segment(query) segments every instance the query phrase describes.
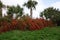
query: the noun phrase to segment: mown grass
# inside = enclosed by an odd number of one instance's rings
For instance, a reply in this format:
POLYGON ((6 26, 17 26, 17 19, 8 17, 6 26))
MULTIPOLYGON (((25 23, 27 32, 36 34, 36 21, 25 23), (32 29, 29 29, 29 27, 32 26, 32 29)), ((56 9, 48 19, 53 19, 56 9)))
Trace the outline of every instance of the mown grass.
POLYGON ((15 30, 7 32, 0 34, 0 40, 60 40, 60 27, 47 27, 45 28, 40 30, 32 31, 23 31, 15 30))

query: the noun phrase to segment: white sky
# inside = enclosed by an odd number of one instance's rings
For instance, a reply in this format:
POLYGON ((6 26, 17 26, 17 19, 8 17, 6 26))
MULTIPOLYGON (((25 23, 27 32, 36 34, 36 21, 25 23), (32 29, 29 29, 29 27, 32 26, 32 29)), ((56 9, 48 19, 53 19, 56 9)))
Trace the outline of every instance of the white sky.
MULTIPOLYGON (((49 5, 44 4, 43 0, 36 0, 38 3, 37 7, 36 5, 36 10, 33 10, 33 16, 34 18, 39 17, 40 12, 44 10, 46 8, 50 6, 52 6, 56 8, 59 8, 60 10, 60 2, 55 2, 49 5)), ((24 8, 25 15, 27 12, 30 16, 29 8, 28 10, 27 8, 22 6, 24 3, 28 1, 29 0, 0 0, 4 3, 3 4, 7 5, 11 5, 9 6, 14 5, 16 6, 18 4, 22 7, 24 8)), ((4 11, 3 9, 3 13, 6 13, 5 9, 4 11)), ((48 0, 46 0, 46 1, 47 1, 48 0)))

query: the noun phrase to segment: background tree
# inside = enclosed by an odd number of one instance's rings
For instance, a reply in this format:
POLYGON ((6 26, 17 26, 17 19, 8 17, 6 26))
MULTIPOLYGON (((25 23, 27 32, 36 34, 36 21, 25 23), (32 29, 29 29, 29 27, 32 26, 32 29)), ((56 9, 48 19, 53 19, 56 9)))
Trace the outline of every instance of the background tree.
POLYGON ((22 17, 23 13, 23 8, 21 8, 18 4, 15 11, 15 12, 17 15, 17 17, 15 18, 22 17))
POLYGON ((7 9, 8 10, 7 13, 9 18, 12 19, 13 17, 13 15, 15 8, 14 6, 8 6, 7 9))
POLYGON ((15 8, 15 6, 8 6, 8 11, 7 12, 10 18, 13 18, 13 14, 16 14, 16 18, 21 17, 23 14, 23 8, 21 8, 18 4, 15 8))
POLYGON ((29 10, 30 8, 30 16, 32 19, 32 11, 33 7, 35 9, 37 8, 35 7, 37 4, 37 2, 36 1, 28 0, 28 2, 23 4, 25 5, 23 6, 26 6, 29 10))
POLYGON ((49 19, 56 23, 60 21, 60 13, 59 9, 53 8, 54 7, 50 7, 46 9, 42 12, 41 12, 40 16, 43 17, 43 16, 47 19, 49 19))

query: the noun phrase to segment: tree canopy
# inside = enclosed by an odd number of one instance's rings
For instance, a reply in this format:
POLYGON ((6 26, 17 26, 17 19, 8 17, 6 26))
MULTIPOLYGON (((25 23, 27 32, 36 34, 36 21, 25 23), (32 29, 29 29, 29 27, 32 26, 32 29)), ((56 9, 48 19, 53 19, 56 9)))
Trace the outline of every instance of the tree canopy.
POLYGON ((54 22, 60 21, 60 10, 52 7, 48 7, 50 8, 47 8, 43 11, 41 12, 40 17, 44 17, 43 16, 47 19, 49 19, 53 21, 54 22))

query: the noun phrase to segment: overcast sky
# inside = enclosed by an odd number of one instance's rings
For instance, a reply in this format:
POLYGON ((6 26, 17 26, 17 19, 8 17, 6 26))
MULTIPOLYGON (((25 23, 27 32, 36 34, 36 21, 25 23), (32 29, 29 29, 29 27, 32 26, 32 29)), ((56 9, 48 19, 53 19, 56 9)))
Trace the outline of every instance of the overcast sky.
MULTIPOLYGON (((38 3, 37 7, 36 5, 36 10, 33 10, 33 16, 34 18, 39 17, 40 12, 44 10, 44 9, 48 7, 52 7, 59 8, 60 10, 60 0, 36 0, 38 3)), ((18 4, 22 7, 24 8, 25 15, 27 13, 30 15, 29 11, 30 10, 25 7, 22 6, 24 3, 28 1, 29 0, 0 0, 2 1, 4 5, 11 5, 9 6, 13 5, 16 6, 18 4)), ((5 13, 5 12, 6 11, 2 12, 5 13)))

